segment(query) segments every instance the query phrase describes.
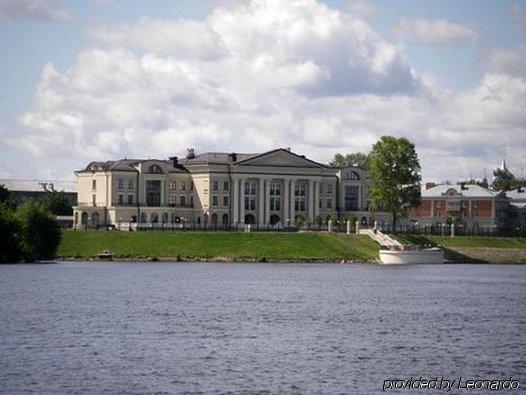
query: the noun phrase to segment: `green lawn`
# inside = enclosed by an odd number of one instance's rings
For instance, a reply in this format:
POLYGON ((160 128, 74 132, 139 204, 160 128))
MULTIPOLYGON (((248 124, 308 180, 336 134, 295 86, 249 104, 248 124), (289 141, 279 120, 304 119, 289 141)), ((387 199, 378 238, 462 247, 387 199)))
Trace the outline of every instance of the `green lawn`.
POLYGON ((423 244, 442 245, 448 247, 470 247, 493 248, 526 248, 526 238, 483 237, 459 236, 454 237, 440 236, 429 236, 407 235, 397 235, 396 238, 403 243, 418 244, 425 245, 423 244))
POLYGON ((344 258, 360 261, 373 261, 378 255, 378 245, 367 236, 345 235, 332 235, 320 233, 266 233, 210 232, 182 232, 158 231, 136 232, 100 231, 65 231, 57 255, 62 258, 93 258, 106 249, 117 258, 143 259, 160 258, 174 259, 178 257, 184 260, 199 259, 223 259, 237 261, 334 261, 344 258))

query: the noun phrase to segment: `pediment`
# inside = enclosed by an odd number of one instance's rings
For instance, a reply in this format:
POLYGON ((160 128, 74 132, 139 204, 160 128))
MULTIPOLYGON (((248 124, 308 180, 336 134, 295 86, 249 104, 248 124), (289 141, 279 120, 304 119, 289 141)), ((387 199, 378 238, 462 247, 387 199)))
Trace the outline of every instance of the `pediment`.
POLYGON ((291 167, 318 168, 325 168, 325 166, 306 158, 283 149, 279 149, 262 154, 245 160, 238 163, 241 166, 246 166, 291 167))
POLYGON ((448 196, 460 196, 463 194, 458 193, 454 188, 449 188, 445 193, 444 191, 443 195, 448 196))

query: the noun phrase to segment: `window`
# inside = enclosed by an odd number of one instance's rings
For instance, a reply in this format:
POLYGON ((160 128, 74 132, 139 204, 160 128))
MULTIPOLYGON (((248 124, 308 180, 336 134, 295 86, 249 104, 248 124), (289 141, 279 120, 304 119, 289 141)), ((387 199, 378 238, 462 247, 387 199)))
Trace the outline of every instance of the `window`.
POLYGON ((345 210, 348 211, 354 211, 358 210, 358 198, 359 188, 356 186, 345 186, 345 210))
POLYGON ((278 197, 271 196, 270 199, 270 210, 273 211, 280 211, 281 209, 281 199, 278 197))
POLYGON ((169 198, 169 204, 172 205, 176 205, 177 203, 177 197, 174 195, 170 195, 169 198))
POLYGON ((92 180, 92 190, 96 190, 96 180, 92 180))
POLYGON ((327 184, 326 186, 326 190, 327 194, 332 194, 333 192, 333 184, 327 184))
POLYGON ((180 183, 181 189, 181 191, 185 191, 186 189, 186 183, 185 181, 181 181, 180 183))
POLYGON ((270 195, 279 196, 281 195, 281 184, 276 182, 272 182, 270 185, 270 195))
POLYGON ((121 206, 124 202, 124 195, 122 194, 118 194, 118 202, 121 206))
POLYGON ((128 182, 128 189, 134 189, 134 183, 132 179, 129 179, 128 182))
POLYGON ((323 201, 320 197, 319 202, 319 206, 318 204, 319 208, 320 209, 324 208, 322 207, 323 205, 323 201))
POLYGON ((223 184, 223 190, 225 191, 229 191, 229 185, 230 185, 229 181, 224 181, 223 184))
POLYGON ((229 205, 229 197, 230 196, 226 195, 224 196, 223 197, 223 206, 228 207, 229 205))
POLYGON ((190 186, 190 190, 193 191, 194 191, 194 183, 195 182, 191 181, 190 186))
POLYGON ((294 203, 295 211, 306 211, 306 199, 303 197, 297 197, 299 198, 295 198, 294 203))
POLYGON ((93 194, 92 197, 92 205, 95 206, 96 206, 96 194, 93 194))
POLYGON ((162 174, 162 169, 157 165, 150 165, 148 169, 148 173, 155 174, 162 174))
POLYGON ((294 195, 297 196, 305 196, 306 192, 306 185, 304 184, 296 184, 295 187, 294 195))
POLYGON ((181 207, 185 207, 186 205, 186 196, 180 196, 180 203, 181 207))
POLYGON ((245 210, 255 210, 256 208, 256 198, 253 196, 245 196, 245 210))
POLYGON ((327 198, 326 204, 326 208, 328 209, 332 209, 333 207, 332 198, 327 198))
POLYGON ((120 178, 117 180, 118 188, 119 189, 124 189, 124 179, 120 178))
POLYGON ((217 207, 218 205, 218 197, 217 195, 213 195, 212 198, 212 206, 217 207))
POLYGON ((255 195, 256 193, 256 182, 254 181, 246 181, 244 187, 245 195, 255 195))
POLYGON ((177 183, 175 181, 171 181, 173 182, 170 182, 169 186, 170 190, 175 191, 177 188, 177 183))
POLYGON ((212 190, 214 191, 218 191, 219 189, 219 181, 215 180, 213 181, 212 182, 212 190))
POLYGON ((323 192, 323 185, 322 183, 318 183, 318 194, 322 194, 323 192))
POLYGON ((348 171, 346 174, 346 179, 351 180, 360 180, 360 178, 357 172, 353 171, 348 171))
POLYGON ((127 199, 127 203, 131 205, 134 203, 134 196, 130 194, 128 194, 127 199))
POLYGON ((190 197, 190 207, 193 208, 194 206, 194 197, 192 194, 190 197))

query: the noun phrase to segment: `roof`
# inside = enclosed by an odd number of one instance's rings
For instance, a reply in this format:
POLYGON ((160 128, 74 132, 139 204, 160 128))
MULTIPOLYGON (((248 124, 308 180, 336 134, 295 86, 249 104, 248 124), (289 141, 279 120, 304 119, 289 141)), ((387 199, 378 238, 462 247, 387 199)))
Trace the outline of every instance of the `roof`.
POLYGON ((517 189, 506 192, 506 195, 513 201, 525 200, 526 202, 526 188, 522 187, 524 188, 519 189, 521 190, 517 189))
POLYGON ((455 193, 451 196, 478 197, 486 198, 491 197, 496 197, 498 193, 485 188, 478 185, 470 184, 465 184, 464 187, 466 189, 462 189, 460 185, 446 184, 442 184, 433 187, 426 190, 422 191, 422 197, 442 197, 449 193, 451 189, 455 193))
POLYGON ((235 162, 232 161, 231 158, 232 153, 218 152, 206 152, 198 155, 191 159, 186 158, 182 158, 179 162, 184 165, 207 164, 211 163, 222 164, 226 164, 235 163, 258 156, 261 154, 243 153, 234 153, 237 157, 235 162))
POLYGON ((40 192, 51 191, 75 193, 77 192, 77 181, 61 180, 48 180, 26 179, 0 179, 0 185, 3 185, 11 191, 26 192, 40 192))
POLYGON ((119 160, 99 161, 95 161, 88 164, 85 169, 84 169, 79 172, 86 172, 94 170, 111 171, 130 171, 137 172, 136 166, 142 163, 152 161, 162 162, 172 167, 169 172, 174 172, 185 171, 182 169, 174 167, 172 161, 168 160, 152 159, 121 159, 119 160))

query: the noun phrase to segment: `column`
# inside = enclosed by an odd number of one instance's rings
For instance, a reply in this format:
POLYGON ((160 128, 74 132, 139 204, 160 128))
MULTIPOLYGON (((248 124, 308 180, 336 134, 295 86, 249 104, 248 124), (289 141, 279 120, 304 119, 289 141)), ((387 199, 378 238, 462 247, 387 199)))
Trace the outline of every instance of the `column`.
POLYGON ((234 225, 239 223, 239 179, 235 177, 233 177, 233 201, 232 224, 234 225))
POLYGON ((283 213, 283 217, 281 221, 283 225, 287 226, 287 219, 290 219, 290 213, 289 208, 290 210, 289 185, 289 180, 284 178, 283 183, 283 190, 282 201, 283 213))
POLYGON ((258 220, 259 226, 263 226, 264 222, 265 203, 264 196, 264 179, 260 177, 258 187, 258 220))
POLYGON ((288 201, 290 208, 290 220, 289 224, 290 226, 294 226, 295 211, 294 201, 295 203, 295 188, 296 180, 292 179, 290 183, 290 194, 289 192, 290 197, 289 202, 288 201))
POLYGON ((320 181, 316 181, 314 187, 315 198, 314 201, 314 215, 315 221, 318 216, 319 214, 319 203, 320 199, 319 186, 322 185, 320 181))
POLYGON ((240 182, 240 197, 239 222, 240 224, 244 224, 245 214, 245 184, 244 186, 246 179, 241 177, 240 182))
POLYGON ((309 190, 308 191, 308 198, 307 202, 308 206, 308 216, 310 224, 314 223, 314 195, 313 191, 314 187, 314 182, 311 178, 308 181, 309 190))
POLYGON ((269 226, 270 222, 270 185, 272 181, 272 179, 268 179, 266 180, 265 197, 265 225, 269 226))

